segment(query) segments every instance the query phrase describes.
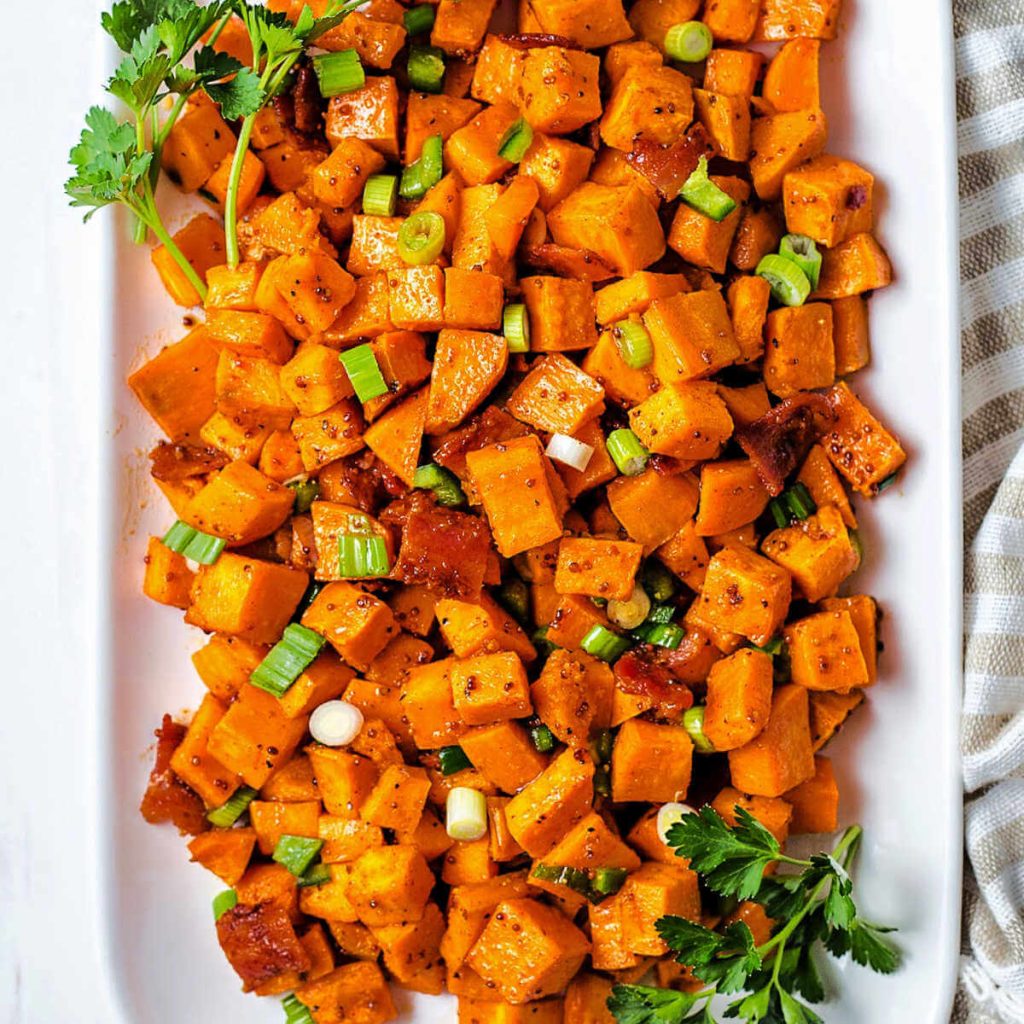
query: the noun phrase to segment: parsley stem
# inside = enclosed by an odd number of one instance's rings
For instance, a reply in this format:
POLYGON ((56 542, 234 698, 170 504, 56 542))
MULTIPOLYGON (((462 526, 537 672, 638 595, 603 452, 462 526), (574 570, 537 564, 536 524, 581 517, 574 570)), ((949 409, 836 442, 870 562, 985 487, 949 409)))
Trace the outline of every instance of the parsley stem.
POLYGON ((189 262, 163 224, 155 205, 151 189, 147 180, 145 206, 135 211, 138 217, 154 234, 175 261, 199 295, 201 301, 205 302, 207 291, 206 283, 189 262))

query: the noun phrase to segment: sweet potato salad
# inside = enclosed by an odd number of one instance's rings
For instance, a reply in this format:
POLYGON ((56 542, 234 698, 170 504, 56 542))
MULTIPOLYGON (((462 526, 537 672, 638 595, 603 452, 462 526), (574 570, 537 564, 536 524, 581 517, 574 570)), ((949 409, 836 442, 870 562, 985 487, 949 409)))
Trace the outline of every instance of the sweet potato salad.
POLYGON ((457 996, 460 1024, 600 1024, 713 1020, 711 997, 740 991, 730 1016, 750 1021, 818 1021, 814 944, 884 972, 896 968, 895 949, 855 911, 847 872, 860 832, 850 828, 828 858, 805 862, 784 852, 788 835, 838 831, 841 797, 827 746, 879 678, 878 608, 855 577, 863 559, 855 507, 889 486, 906 459, 901 444, 859 396, 854 375, 869 363, 867 297, 891 281, 890 263, 874 234, 872 173, 831 148, 819 90, 819 58, 839 28, 839 0, 528 0, 496 10, 496 0, 224 3, 118 2, 103 24, 127 55, 109 86, 135 120, 91 110, 67 190, 78 206, 127 205, 171 299, 186 309, 187 334, 132 373, 128 383, 164 436, 151 453, 153 479, 173 509, 166 534, 149 539, 142 588, 207 637, 192 658, 204 690, 188 725, 164 718, 142 814, 189 834, 188 853, 228 887, 214 902, 216 937, 246 991, 282 999, 288 1022, 383 1024, 397 1016, 391 987, 457 996), (196 198, 197 213, 174 233, 164 227, 155 194, 162 176, 196 198))

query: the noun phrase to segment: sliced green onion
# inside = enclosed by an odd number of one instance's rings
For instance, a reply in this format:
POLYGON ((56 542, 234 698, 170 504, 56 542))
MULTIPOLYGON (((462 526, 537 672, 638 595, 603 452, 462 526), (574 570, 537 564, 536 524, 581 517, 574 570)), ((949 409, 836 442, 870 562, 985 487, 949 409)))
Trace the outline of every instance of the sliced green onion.
POLYGON ((592 604, 596 607, 603 609, 607 607, 609 601, 605 598, 599 597, 591 597, 590 600, 592 604))
POLYGON ((848 534, 850 543, 858 557, 858 567, 863 564, 865 551, 862 539, 858 530, 854 529, 848 529, 848 534))
POLYGON ((777 254, 767 254, 759 262, 755 273, 769 283, 773 297, 780 303, 787 306, 799 306, 804 304, 811 291, 811 282, 801 268, 791 260, 777 254))
POLYGON ((272 648, 250 676, 251 684, 279 698, 283 696, 318 655, 325 642, 324 638, 306 627, 292 622, 285 629, 281 640, 272 648))
POLYGON ((645 624, 664 624, 672 622, 676 616, 677 610, 675 606, 671 604, 660 604, 653 607, 647 617, 645 624))
POLYGON ((333 877, 329 865, 321 863, 316 863, 309 868, 297 881, 298 887, 303 888, 318 887, 331 881, 333 877))
POLYGON ((410 47, 407 69, 410 87, 415 90, 431 93, 441 93, 445 71, 444 52, 438 48, 426 45, 414 44, 410 47))
POLYGON ((594 453, 593 447, 566 434, 556 433, 551 436, 545 451, 547 457, 579 472, 585 471, 594 453))
POLYGON ((781 497, 769 501, 768 509, 777 528, 782 529, 787 528, 790 524, 790 516, 788 510, 781 497))
POLYGON ((523 626, 528 621, 530 608, 530 596, 528 586, 520 579, 515 579, 507 582, 502 585, 497 595, 499 603, 523 626))
POLYGON ((610 620, 618 626, 624 629, 634 629, 642 624, 647 618, 651 609, 651 599, 641 585, 635 584, 631 596, 626 600, 609 600, 607 606, 607 613, 610 620))
POLYGON ((783 497, 790 511, 795 518, 802 521, 807 519, 817 511, 817 506, 806 486, 802 483, 797 482, 786 491, 783 497))
POLYGON ((256 790, 246 786, 242 786, 221 806, 208 812, 206 816, 208 821, 215 827, 228 828, 235 824, 258 794, 256 790))
POLYGON ((398 191, 401 197, 407 199, 419 199, 426 195, 429 190, 440 181, 443 175, 443 139, 439 133, 428 137, 423 143, 420 156, 414 163, 403 169, 398 191))
POLYGON ((340 51, 313 56, 313 66, 319 83, 321 95, 327 98, 356 91, 365 85, 365 73, 358 54, 353 48, 340 51))
POLYGON ((503 331, 507 344, 510 353, 527 353, 530 349, 530 329, 528 313, 525 304, 510 304, 504 307, 503 316, 503 331))
POLYGON ((594 624, 583 639, 580 645, 585 652, 607 662, 613 662, 629 648, 630 644, 629 640, 613 632, 602 625, 594 624))
POLYGON ((685 630, 680 626, 674 623, 654 623, 638 630, 636 634, 643 637, 645 643, 673 650, 679 647, 686 634, 685 630))
POLYGON ((659 838, 667 846, 671 846, 669 839, 669 834, 672 827, 680 822, 687 814, 697 814, 696 810, 688 804, 675 801, 663 804, 656 815, 656 826, 659 838))
POLYGON ((368 536, 344 534, 338 536, 339 558, 339 574, 346 578, 362 578, 387 576, 390 571, 390 566, 385 538, 378 536, 368 536))
POLYGON ((559 647, 548 639, 549 626, 543 626, 537 628, 530 637, 531 642, 544 659, 559 647))
POLYGON ((624 320, 616 324, 613 330, 613 337, 620 355, 628 367, 635 369, 641 369, 650 365, 653 359, 653 345, 649 334, 642 322, 635 320, 624 320))
POLYGON ((433 6, 429 4, 421 4, 405 11, 403 15, 403 23, 409 36, 425 34, 432 29, 435 19, 435 12, 433 6))
POLYGON ((309 512, 313 503, 319 498, 320 489, 318 480, 314 479, 294 482, 286 485, 295 492, 294 505, 294 514, 304 514, 309 512))
POLYGON ((237 892, 233 889, 228 889, 216 895, 212 902, 212 908, 214 920, 217 921, 229 910, 233 909, 238 903, 238 897, 237 892))
POLYGON ((302 617, 316 598, 326 585, 325 582, 315 580, 310 582, 292 618, 292 622, 300 622, 302 617))
POLYGON ((290 994, 283 1000, 282 1005, 285 1011, 286 1016, 286 1020, 285 1024, 315 1024, 314 1020, 309 1010, 294 994, 290 994))
POLYGON ((675 579, 669 570, 660 562, 653 558, 646 561, 641 572, 641 579, 645 589, 654 602, 661 604, 670 600, 678 590, 675 579))
POLYGON ((276 845, 272 855, 272 860, 284 866, 296 877, 301 877, 311 865, 323 846, 323 840, 291 835, 282 835, 276 845))
POLYGON ((784 645, 784 639, 780 636, 776 636, 763 645, 751 645, 756 649, 770 656, 776 656, 782 652, 784 645))
POLYGON ((362 199, 362 210, 364 214, 376 216, 391 217, 395 212, 398 194, 398 179, 396 175, 382 174, 375 174, 368 177, 364 189, 362 199))
POLYGON ((364 403, 388 393, 388 386, 381 372, 373 350, 368 342, 341 353, 339 357, 348 375, 358 400, 364 403))
POLYGON ((536 750, 541 753, 549 753, 554 749, 556 742, 555 737, 547 725, 541 723, 530 728, 530 734, 531 740, 536 750))
POLYGON ((310 733, 315 741, 325 746, 336 747, 346 746, 355 741, 364 727, 364 716, 359 708, 344 700, 328 700, 318 706, 311 715, 309 721, 310 733))
POLYGON ((899 475, 899 471, 896 471, 889 476, 883 479, 876 487, 875 494, 880 494, 897 482, 899 475))
POLYGON ((472 842, 483 838, 487 833, 487 809, 486 798, 482 792, 473 788, 456 786, 449 791, 446 802, 446 829, 448 836, 458 841, 472 842))
POLYGON ((605 765, 601 765, 596 769, 593 781, 593 785, 595 796, 604 797, 611 797, 611 783, 609 766, 605 765))
POLYGON ((563 865, 552 865, 541 863, 536 863, 531 873, 534 878, 554 884, 566 886, 582 896, 587 896, 591 890, 591 880, 587 870, 563 865))
POLYGON ((819 282, 822 263, 822 256, 813 240, 807 236, 796 234, 787 234, 782 238, 779 248, 779 254, 797 265, 803 272, 810 282, 813 288, 817 288, 819 282))
POLYGON ((446 507, 457 507, 465 504, 466 498, 458 479, 452 472, 434 463, 428 463, 416 469, 413 480, 414 487, 433 491, 438 503, 446 507))
POLYGON ((715 752, 715 747, 706 736, 703 729, 704 725, 705 707, 700 704, 689 709, 684 713, 682 723, 685 730, 689 735, 698 753, 709 754, 715 752))
POLYGON ((533 131, 531 126, 524 118, 520 118, 506 130, 499 143, 498 154, 502 159, 518 164, 525 156, 533 140, 533 131))
POLYGON ((736 209, 736 202, 713 182, 708 175, 708 164, 706 156, 701 156, 697 167, 691 174, 680 190, 680 196, 687 205, 718 223, 736 209))
POLYGON ((707 25, 699 21, 690 21, 672 25, 667 31, 664 38, 664 50, 672 59, 687 63, 697 63, 706 59, 713 48, 713 36, 707 25))
POLYGON ((442 775, 448 776, 472 767, 472 763, 461 747, 457 745, 442 747, 438 752, 438 757, 442 775))
POLYGON ((201 564, 214 564, 226 546, 226 540, 199 531, 179 520, 167 531, 162 540, 164 546, 186 558, 201 564))
POLYGON ((611 431, 606 440, 606 445, 608 453, 622 475, 630 476, 637 475, 643 471, 647 464, 649 453, 636 436, 631 429, 621 428, 611 431))
POLYGON ((408 265, 425 265, 434 262, 441 254, 444 248, 446 233, 445 222, 440 215, 432 211, 422 211, 413 214, 404 221, 399 230, 397 246, 400 258, 408 265))
POLYGON ((595 869, 592 884, 593 890, 602 895, 612 895, 621 889, 629 872, 624 868, 603 867, 595 869))
POLYGON ((601 729, 594 743, 594 753, 595 761, 600 764, 608 764, 611 760, 614 743, 614 739, 610 729, 601 729))

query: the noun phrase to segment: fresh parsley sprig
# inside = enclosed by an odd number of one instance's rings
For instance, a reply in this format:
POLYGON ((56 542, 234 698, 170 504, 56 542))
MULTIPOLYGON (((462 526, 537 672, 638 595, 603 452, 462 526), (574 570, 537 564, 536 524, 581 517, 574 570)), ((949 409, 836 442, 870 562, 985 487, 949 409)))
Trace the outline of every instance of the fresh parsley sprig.
POLYGON ((225 202, 226 255, 229 267, 237 267, 240 257, 237 230, 238 215, 237 201, 242 171, 257 114, 284 86, 306 48, 337 25, 352 11, 360 7, 365 0, 330 0, 324 16, 316 18, 307 4, 293 24, 282 14, 270 11, 265 6, 242 0, 231 0, 233 9, 243 21, 252 45, 253 59, 251 68, 241 71, 230 81, 207 87, 207 92, 235 117, 243 119, 231 168, 225 202))
POLYGON ((821 1024, 821 1018, 807 1003, 820 1003, 826 994, 813 957, 820 945, 836 957, 850 952, 855 962, 880 973, 892 973, 899 965, 899 953, 885 937, 888 930, 861 919, 853 897, 853 883, 848 870, 863 836, 859 825, 848 828, 832 851, 803 860, 785 855, 776 839, 746 810, 736 806, 737 825, 730 828, 714 810, 706 806, 699 813, 688 815, 669 829, 667 839, 679 857, 686 857, 708 887, 726 898, 757 900, 779 925, 767 941, 757 946, 747 925, 737 921, 719 933, 678 916, 665 916, 655 923, 660 936, 705 987, 696 992, 684 993, 638 985, 617 985, 607 1005, 620 1024, 714 1024, 712 1000, 717 996, 741 993, 724 1011, 725 1017, 752 1024, 821 1024), (775 862, 798 870, 765 877, 765 866, 775 862))

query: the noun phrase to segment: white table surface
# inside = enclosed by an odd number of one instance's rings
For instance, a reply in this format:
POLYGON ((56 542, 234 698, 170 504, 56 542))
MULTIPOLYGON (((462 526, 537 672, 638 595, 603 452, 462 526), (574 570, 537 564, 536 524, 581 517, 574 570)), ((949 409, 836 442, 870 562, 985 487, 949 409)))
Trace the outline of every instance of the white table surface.
POLYGON ((3 371, 0 381, 0 496, 0 524, 5 541, 0 559, 0 649, 4 653, 3 700, 0 729, 0 1020, 5 1024, 106 1024, 115 1019, 98 962, 99 941, 93 931, 95 826, 90 725, 95 688, 89 643, 95 610, 88 606, 97 528, 95 482, 74 450, 97 429, 93 388, 98 357, 97 263, 75 248, 81 216, 67 208, 61 192, 68 152, 88 103, 99 100, 101 75, 96 23, 99 0, 50 0, 41 19, 37 4, 18 4, 0 39, 0 86, 5 97, 5 144, 0 166, 4 242, 0 259, 3 371))

